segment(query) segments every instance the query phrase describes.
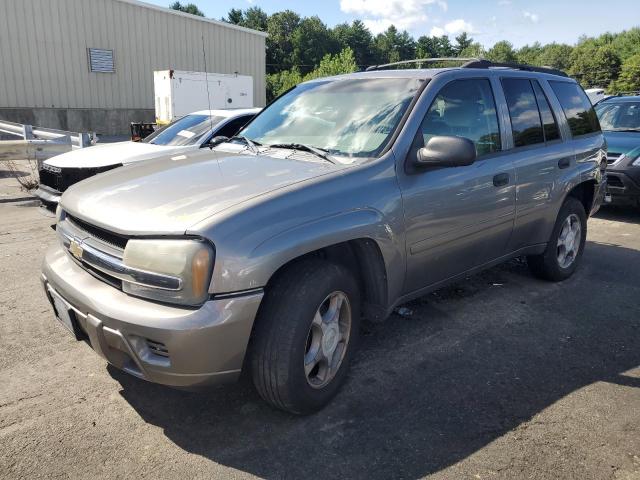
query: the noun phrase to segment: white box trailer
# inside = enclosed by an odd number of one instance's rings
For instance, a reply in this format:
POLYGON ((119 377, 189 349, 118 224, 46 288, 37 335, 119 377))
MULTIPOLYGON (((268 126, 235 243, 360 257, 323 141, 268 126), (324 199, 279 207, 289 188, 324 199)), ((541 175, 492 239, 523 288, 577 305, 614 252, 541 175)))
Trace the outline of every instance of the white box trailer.
POLYGON ((253 77, 244 75, 211 73, 173 70, 154 71, 155 112, 157 124, 165 124, 194 111, 212 109, 249 108, 254 107, 253 98, 253 77), (207 93, 207 82, 209 87, 207 93))

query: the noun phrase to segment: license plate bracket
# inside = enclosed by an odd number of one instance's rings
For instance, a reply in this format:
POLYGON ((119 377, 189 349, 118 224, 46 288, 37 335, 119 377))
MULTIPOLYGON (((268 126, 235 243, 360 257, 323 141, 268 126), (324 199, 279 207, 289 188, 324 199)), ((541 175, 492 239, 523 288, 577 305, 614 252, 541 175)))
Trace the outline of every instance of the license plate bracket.
POLYGON ((53 303, 56 318, 78 341, 81 337, 80 332, 73 310, 69 308, 64 300, 58 295, 50 290, 49 290, 53 303))

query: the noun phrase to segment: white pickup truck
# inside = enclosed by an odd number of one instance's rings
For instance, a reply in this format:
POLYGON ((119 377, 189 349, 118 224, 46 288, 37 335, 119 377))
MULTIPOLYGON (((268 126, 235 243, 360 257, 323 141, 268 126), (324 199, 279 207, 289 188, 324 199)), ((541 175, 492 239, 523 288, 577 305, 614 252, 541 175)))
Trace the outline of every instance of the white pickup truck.
POLYGON ((252 119, 261 109, 256 107, 246 109, 214 110, 205 110, 191 113, 158 130, 139 142, 129 141, 97 145, 92 147, 70 151, 46 160, 39 172, 40 179, 39 186, 35 193, 47 209, 54 211, 63 192, 72 185, 91 176, 131 163, 154 158, 173 153, 178 154, 204 147, 216 136, 231 137, 252 119))

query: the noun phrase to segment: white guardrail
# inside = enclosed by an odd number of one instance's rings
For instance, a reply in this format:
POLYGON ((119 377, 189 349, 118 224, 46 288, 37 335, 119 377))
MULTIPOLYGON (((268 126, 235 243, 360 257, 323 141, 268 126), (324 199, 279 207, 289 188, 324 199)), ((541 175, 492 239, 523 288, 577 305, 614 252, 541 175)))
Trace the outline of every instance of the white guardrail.
POLYGON ((40 161, 71 150, 90 146, 96 143, 96 137, 94 132, 79 133, 39 127, 0 120, 0 133, 22 138, 18 140, 0 140, 0 160, 21 160, 34 159, 40 161))

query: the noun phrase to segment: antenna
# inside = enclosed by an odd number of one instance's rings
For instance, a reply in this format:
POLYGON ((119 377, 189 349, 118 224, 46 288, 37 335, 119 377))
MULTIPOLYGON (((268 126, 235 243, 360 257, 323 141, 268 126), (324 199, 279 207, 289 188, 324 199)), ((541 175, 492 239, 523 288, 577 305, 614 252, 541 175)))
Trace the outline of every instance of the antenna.
MULTIPOLYGON (((202 43, 203 55, 205 74, 205 78, 207 95, 209 114, 210 129, 210 133, 213 134, 213 122, 211 112, 211 107, 209 87, 208 78, 208 72, 206 58, 205 44, 204 40, 204 36, 202 33, 202 43)), ((210 143, 210 149, 214 148, 210 143)))

